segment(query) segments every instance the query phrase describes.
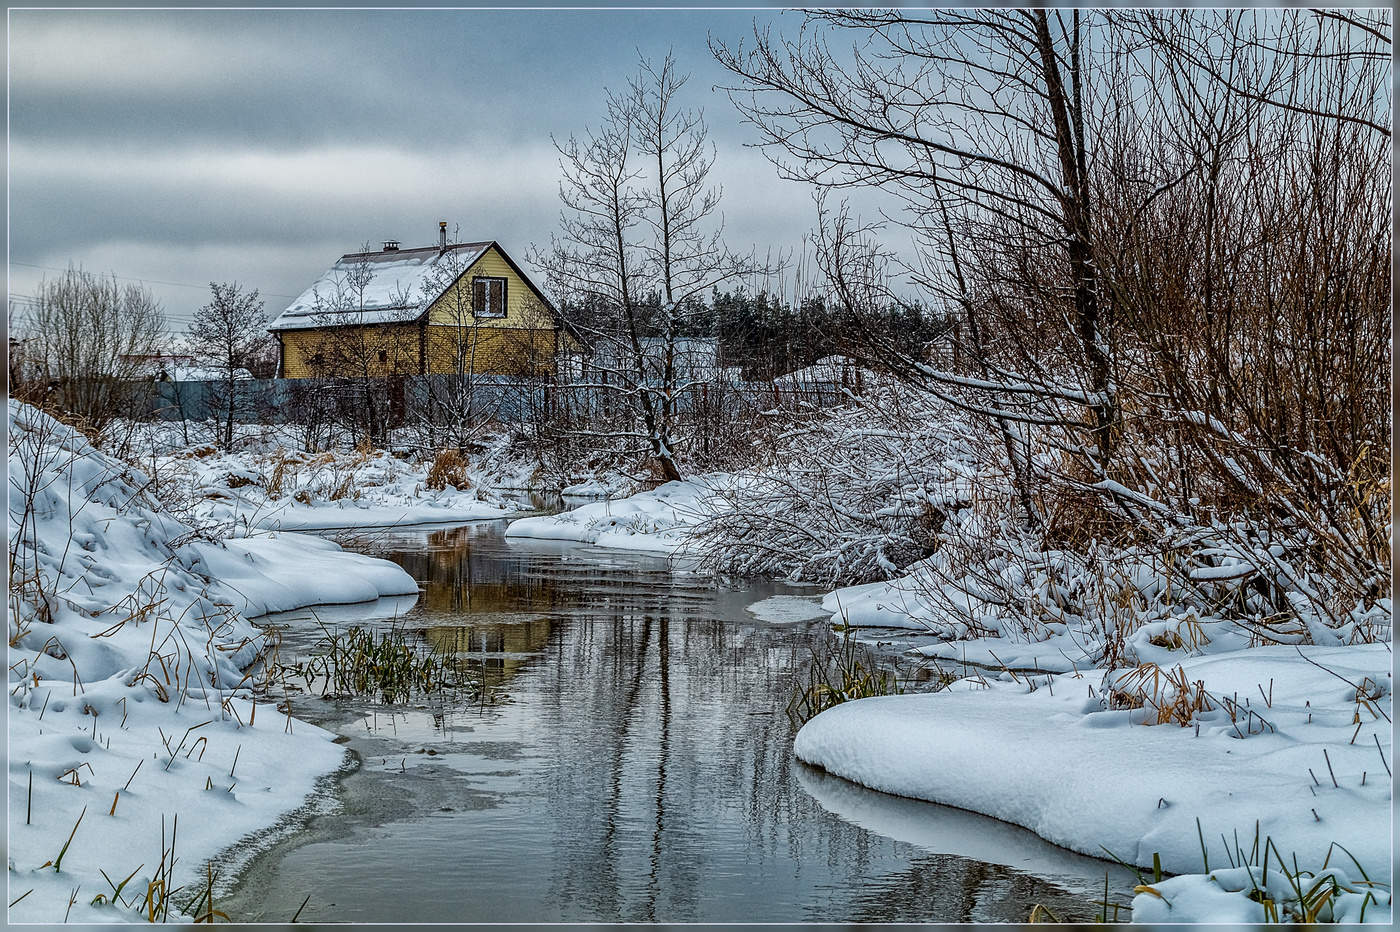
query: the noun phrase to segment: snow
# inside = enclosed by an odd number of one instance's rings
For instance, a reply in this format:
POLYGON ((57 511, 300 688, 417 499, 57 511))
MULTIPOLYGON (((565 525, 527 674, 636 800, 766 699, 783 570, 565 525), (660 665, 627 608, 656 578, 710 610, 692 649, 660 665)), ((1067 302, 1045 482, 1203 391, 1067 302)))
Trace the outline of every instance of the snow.
POLYGON ((344 551, 338 544, 320 537, 294 533, 275 533, 228 539, 217 543, 193 542, 186 548, 199 556, 189 568, 213 581, 209 591, 249 617, 292 610, 312 605, 362 603, 388 596, 417 595, 418 586, 411 576, 395 563, 344 551))
POLYGON ((758 620, 772 624, 792 624, 824 617, 827 611, 814 599, 798 596, 781 595, 767 598, 751 604, 745 609, 758 620))
POLYGON ((858 370, 862 379, 868 379, 872 385, 879 381, 879 376, 871 370, 864 368, 854 359, 839 355, 831 355, 817 360, 810 365, 779 376, 774 379, 774 384, 780 387, 800 387, 817 383, 842 385, 855 382, 858 370))
MULTIPOLYGON (((1000 864, 1041 877, 1054 879, 1069 889, 1101 897, 1106 866, 1101 860, 1070 854, 1023 829, 961 809, 942 807, 903 797, 870 792, 843 780, 805 766, 795 769, 798 784, 826 810, 866 830, 937 853, 973 859, 991 864, 1000 864)), ((1121 869, 1109 865, 1109 874, 1120 875, 1121 869)))
POLYGON ((686 549, 692 530, 715 512, 717 489, 731 480, 729 476, 717 473, 686 480, 666 483, 653 490, 643 491, 624 499, 593 502, 557 515, 522 518, 511 522, 506 531, 506 537, 576 541, 608 548, 667 554, 674 554, 686 549))
MULTIPOLYGON (((255 705, 246 680, 274 643, 247 616, 265 611, 417 592, 412 579, 394 564, 344 552, 329 542, 290 533, 227 539, 183 524, 162 511, 150 494, 148 477, 94 449, 80 434, 27 406, 10 401, 9 545, 14 556, 9 605, 8 691, 9 921, 106 923, 137 920, 140 901, 159 872, 162 847, 176 846, 172 883, 181 890, 175 901, 183 909, 200 889, 209 859, 303 806, 322 780, 341 766, 345 755, 331 735, 265 703, 255 705), (103 871, 116 884, 133 874, 117 906, 103 871)), ((171 919, 191 919, 172 908, 171 919)))
POLYGON ((1285 871, 1248 865, 1165 879, 1133 897, 1133 920, 1137 922, 1175 923, 1198 922, 1252 924, 1281 921, 1391 924, 1393 909, 1390 892, 1373 887, 1341 852, 1333 851, 1333 865, 1301 879, 1289 877, 1285 871), (1323 904, 1314 921, 1306 919, 1307 906, 1301 901, 1313 892, 1311 902, 1323 904), (1262 899, 1270 900, 1275 911, 1272 916, 1262 899))
POLYGON ((856 627, 881 627, 929 630, 929 626, 923 619, 929 616, 931 608, 926 599, 922 598, 913 580, 907 575, 892 581, 881 581, 837 589, 825 595, 821 604, 823 609, 832 614, 832 623, 856 627))
POLYGON ((443 272, 469 268, 489 247, 490 243, 454 244, 444 252, 435 247, 363 255, 353 254, 342 257, 288 306, 269 326, 269 330, 285 330, 322 326, 327 313, 353 314, 355 323, 375 323, 411 318, 440 294, 455 277, 443 272), (362 262, 368 275, 362 292, 350 284, 362 262))
POLYGON ((621 480, 616 478, 611 481, 596 477, 565 486, 560 493, 566 497, 606 497, 616 495, 620 490, 621 480))
POLYGON ((340 453, 312 454, 291 450, 221 452, 209 446, 178 449, 154 458, 169 506, 182 505, 194 521, 250 529, 311 530, 455 523, 504 517, 527 507, 504 498, 480 470, 468 470, 468 487, 427 488, 429 465, 401 459, 381 451, 372 454, 340 453))
MULTIPOLYGON (((1202 682, 1214 701, 1187 726, 1142 724, 1153 708, 1117 708, 1105 698, 1111 687, 1125 689, 1124 674, 1087 671, 1072 675, 964 679, 945 692, 872 698, 839 705, 813 718, 798 733, 794 747, 797 758, 872 789, 972 810, 1030 829, 1050 842, 1087 855, 1111 854, 1141 867, 1150 867, 1155 852, 1167 873, 1203 872, 1201 837, 1216 869, 1239 860, 1235 839, 1249 853, 1257 833, 1305 870, 1319 871, 1333 841, 1344 846, 1371 875, 1389 877, 1391 784, 1380 755, 1390 761, 1392 700, 1389 644, 1336 647, 1268 646, 1178 660, 1187 679, 1202 682)), ((1145 915, 1163 919, 1151 904, 1141 904, 1145 915)), ((1383 921, 1386 910, 1374 910, 1366 918, 1383 921)))

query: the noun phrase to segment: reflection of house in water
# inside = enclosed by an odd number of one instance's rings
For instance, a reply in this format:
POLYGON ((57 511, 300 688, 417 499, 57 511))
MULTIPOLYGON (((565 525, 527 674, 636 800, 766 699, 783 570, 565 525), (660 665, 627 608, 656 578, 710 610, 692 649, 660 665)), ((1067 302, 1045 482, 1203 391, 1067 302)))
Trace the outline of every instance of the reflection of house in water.
POLYGON ((488 686, 498 686, 506 682, 545 648, 554 626, 549 618, 542 617, 531 621, 453 626, 443 625, 422 629, 421 634, 433 648, 445 655, 467 660, 474 670, 485 670, 485 681, 488 686))
POLYGON ((499 551, 473 549, 470 545, 471 528, 455 528, 431 533, 428 549, 391 553, 390 558, 400 565, 423 586, 420 601, 423 613, 429 616, 464 613, 515 612, 536 608, 546 609, 554 605, 557 597, 553 581, 545 576, 523 571, 527 562, 524 558, 513 558, 499 551))

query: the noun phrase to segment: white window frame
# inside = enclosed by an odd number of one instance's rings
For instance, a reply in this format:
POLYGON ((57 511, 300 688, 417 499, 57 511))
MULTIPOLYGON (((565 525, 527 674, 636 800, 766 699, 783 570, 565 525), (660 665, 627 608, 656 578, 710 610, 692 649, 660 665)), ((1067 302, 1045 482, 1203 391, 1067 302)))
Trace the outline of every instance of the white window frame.
POLYGON ((508 279, 503 276, 473 276, 471 284, 472 292, 473 316, 480 319, 501 319, 506 317, 508 300, 508 279), (478 282, 485 282, 485 309, 479 312, 475 305, 475 290, 478 282), (491 282, 501 282, 500 294, 502 298, 501 307, 497 309, 490 306, 490 301, 492 294, 491 282))

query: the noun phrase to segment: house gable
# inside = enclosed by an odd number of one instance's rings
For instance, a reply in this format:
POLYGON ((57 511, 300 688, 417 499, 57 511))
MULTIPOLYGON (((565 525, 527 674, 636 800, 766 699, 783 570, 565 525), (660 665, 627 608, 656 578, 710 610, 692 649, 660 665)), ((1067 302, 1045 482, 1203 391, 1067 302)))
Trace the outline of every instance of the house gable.
POLYGON ((429 326, 478 326, 484 328, 525 329, 553 329, 563 325, 549 301, 494 241, 430 305, 427 320, 429 326), (473 283, 476 278, 505 279, 505 315, 497 317, 476 317, 473 313, 473 283))

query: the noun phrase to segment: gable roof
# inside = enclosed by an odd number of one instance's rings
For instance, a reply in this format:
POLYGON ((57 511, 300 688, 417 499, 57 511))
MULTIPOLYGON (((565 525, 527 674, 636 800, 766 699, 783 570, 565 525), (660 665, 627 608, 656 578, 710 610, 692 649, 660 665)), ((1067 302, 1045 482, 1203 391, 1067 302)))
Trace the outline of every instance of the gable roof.
POLYGON ((587 345, 581 334, 558 310, 497 241, 480 242, 345 254, 268 325, 268 332, 386 323, 417 323, 441 295, 493 247, 540 301, 553 320, 583 346, 587 345), (356 274, 364 275, 363 295, 351 283, 356 274))
POLYGON ((495 243, 489 242, 451 244, 444 249, 437 246, 346 254, 291 303, 268 327, 269 332, 342 325, 416 321, 439 296, 495 243))

